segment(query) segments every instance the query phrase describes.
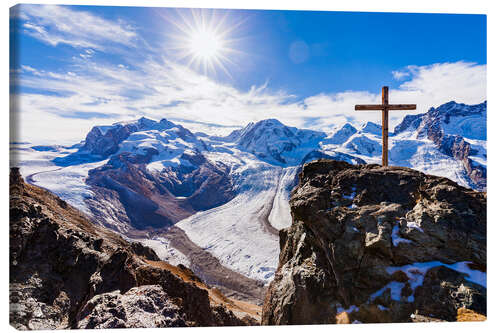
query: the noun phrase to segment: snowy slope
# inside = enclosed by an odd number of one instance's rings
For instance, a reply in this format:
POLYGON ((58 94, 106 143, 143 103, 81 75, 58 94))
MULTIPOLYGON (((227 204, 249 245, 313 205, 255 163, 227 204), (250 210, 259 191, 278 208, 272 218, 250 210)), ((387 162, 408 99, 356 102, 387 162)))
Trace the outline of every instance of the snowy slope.
POLYGON ((76 148, 53 147, 50 149, 38 149, 39 146, 35 146, 29 143, 22 143, 18 144, 11 144, 10 151, 10 160, 11 166, 18 166, 22 175, 26 177, 26 176, 42 172, 58 169, 61 168, 54 164, 52 160, 57 157, 63 156, 76 151, 76 148))
POLYGON ((371 139, 365 135, 360 133, 352 136, 344 145, 344 147, 353 152, 360 155, 365 156, 373 157, 374 156, 380 156, 382 151, 382 147, 380 143, 380 139, 371 139))
POLYGON ((451 135, 458 135, 468 139, 479 140, 486 140, 487 131, 486 124, 486 102, 476 105, 471 105, 459 104, 452 101, 441 106, 434 110, 440 121, 440 123, 445 133, 451 135))
POLYGON ((174 127, 163 130, 158 130, 154 129, 132 133, 128 138, 121 143, 117 154, 129 152, 141 155, 153 154, 152 159, 147 165, 147 169, 151 171, 160 171, 169 166, 177 167, 181 165, 192 167, 192 164, 184 157, 198 150, 203 149, 203 145, 196 137, 179 135, 181 129, 174 127))
POLYGON ((435 108, 431 108, 425 114, 406 116, 401 123, 394 129, 395 139, 404 138, 430 142, 429 150, 434 147, 445 156, 435 154, 429 157, 418 160, 418 155, 414 162, 420 166, 416 168, 423 171, 429 169, 429 165, 436 164, 436 157, 444 167, 435 170, 431 167, 431 173, 449 177, 464 186, 480 190, 486 190, 487 159, 486 148, 486 115, 487 105, 486 101, 480 104, 474 105, 460 104, 452 101, 435 108), (446 157, 460 163, 456 164, 452 163, 447 167, 455 169, 444 173, 442 171, 446 166, 446 157), (461 177, 462 173, 466 175, 461 177))

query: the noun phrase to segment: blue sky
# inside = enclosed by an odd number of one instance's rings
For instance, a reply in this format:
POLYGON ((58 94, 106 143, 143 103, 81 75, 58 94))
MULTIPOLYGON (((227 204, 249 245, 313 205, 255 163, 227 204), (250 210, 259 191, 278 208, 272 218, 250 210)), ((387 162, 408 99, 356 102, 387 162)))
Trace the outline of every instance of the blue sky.
MULTIPOLYGON (((330 130, 348 121, 358 124, 368 120, 379 121, 379 114, 354 113, 353 104, 379 102, 381 85, 390 85, 392 102, 417 103, 419 113, 452 100, 467 103, 480 103, 486 99, 486 15, 476 15, 366 13, 294 11, 204 10, 118 7, 21 5, 11 11, 11 70, 13 77, 13 112, 20 112, 21 136, 29 141, 68 142, 82 139, 91 126, 146 116, 157 119, 166 118, 182 123, 188 128, 222 134, 252 121, 273 117, 289 125, 326 130, 330 130), (219 64, 212 57, 207 60, 214 67, 206 71, 202 65, 189 61, 193 58, 192 41, 202 27, 201 21, 224 47, 217 50, 219 64)), ((395 126, 405 114, 392 112, 391 127, 395 126)))

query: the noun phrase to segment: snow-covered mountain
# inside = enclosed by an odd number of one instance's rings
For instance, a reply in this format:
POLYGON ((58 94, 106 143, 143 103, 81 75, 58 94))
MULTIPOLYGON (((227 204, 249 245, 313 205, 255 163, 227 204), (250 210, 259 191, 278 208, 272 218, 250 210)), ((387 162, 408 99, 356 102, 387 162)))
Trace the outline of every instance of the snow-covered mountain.
POLYGON ((486 190, 486 166, 487 162, 486 145, 486 118, 487 102, 475 105, 458 104, 452 101, 435 108, 431 108, 427 113, 414 116, 407 116, 400 125, 396 127, 394 133, 397 139, 415 135, 418 140, 424 141, 428 140, 432 142, 439 152, 451 158, 461 166, 454 171, 455 175, 447 176, 463 185, 481 190, 486 190))
MULTIPOLYGON (((224 266, 248 277, 266 283, 272 280, 278 262, 279 250, 278 230, 291 225, 290 209, 288 203, 290 191, 296 185, 297 175, 303 163, 320 158, 343 160, 353 164, 381 163, 381 126, 370 122, 359 128, 347 123, 330 133, 288 127, 274 118, 253 123, 224 137, 196 133, 165 119, 158 121, 142 118, 137 121, 94 127, 82 143, 71 147, 52 147, 17 144, 11 149, 17 156, 22 173, 28 181, 49 189, 91 216, 96 223, 113 229, 131 238, 142 239, 166 260, 191 264, 194 252, 206 252, 224 266), (171 241, 175 230, 176 242, 171 241), (182 241, 177 235, 185 235, 182 241)), ((447 177, 464 186, 486 190, 486 103, 471 106, 450 102, 420 115, 409 115, 389 135, 389 164, 406 166, 428 173, 447 177)), ((194 272, 202 270, 198 264, 192 264, 194 272)))
POLYGON ((298 164, 307 153, 316 148, 318 144, 326 135, 326 133, 309 130, 298 129, 293 127, 289 127, 284 125, 276 119, 269 119, 255 123, 251 123, 241 130, 238 130, 231 133, 228 139, 236 143, 238 148, 243 151, 249 152, 261 159, 271 163, 278 163, 283 165, 298 164))

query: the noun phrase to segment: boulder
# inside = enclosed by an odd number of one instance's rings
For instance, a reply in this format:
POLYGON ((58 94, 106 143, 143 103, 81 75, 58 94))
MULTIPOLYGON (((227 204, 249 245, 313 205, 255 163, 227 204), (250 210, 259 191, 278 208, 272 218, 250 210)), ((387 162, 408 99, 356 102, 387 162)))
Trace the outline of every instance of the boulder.
POLYGON ((168 296, 161 286, 155 285, 135 287, 122 294, 118 290, 111 292, 97 295, 87 302, 78 315, 76 327, 82 329, 105 328, 145 328, 168 327, 181 327, 188 326, 186 319, 181 310, 168 296))

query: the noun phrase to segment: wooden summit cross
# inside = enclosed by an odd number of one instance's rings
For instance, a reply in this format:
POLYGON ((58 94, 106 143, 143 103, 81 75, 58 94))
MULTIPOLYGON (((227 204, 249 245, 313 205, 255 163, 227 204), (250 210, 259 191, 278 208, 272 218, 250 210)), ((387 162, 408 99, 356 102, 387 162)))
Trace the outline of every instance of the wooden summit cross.
POLYGON ((365 111, 382 110, 382 139, 383 143, 382 148, 382 166, 388 166, 388 110, 416 110, 416 104, 389 104, 388 100, 389 98, 389 89, 386 85, 382 89, 382 104, 377 104, 355 105, 355 111, 365 111))

